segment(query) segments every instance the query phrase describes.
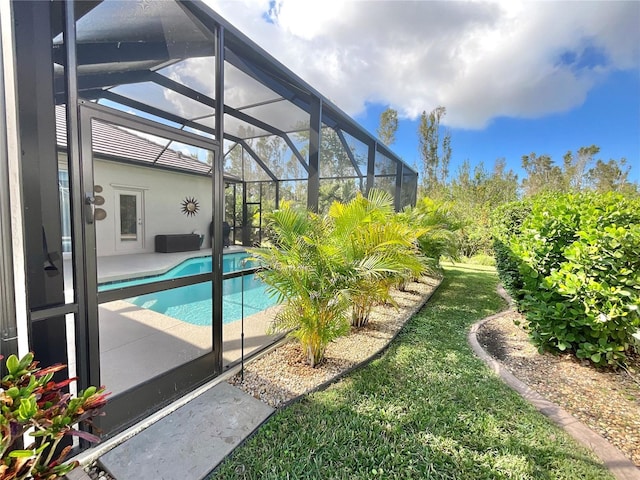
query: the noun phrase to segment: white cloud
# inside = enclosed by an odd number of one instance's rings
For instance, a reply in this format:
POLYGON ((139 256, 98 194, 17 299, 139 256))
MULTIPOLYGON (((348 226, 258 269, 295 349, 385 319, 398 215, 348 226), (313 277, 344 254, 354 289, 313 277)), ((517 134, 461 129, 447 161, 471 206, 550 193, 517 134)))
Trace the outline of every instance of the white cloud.
POLYGON ((640 69, 640 2, 482 2, 278 0, 274 3, 260 0, 209 0, 213 8, 270 53, 350 114, 361 113, 368 102, 390 104, 406 117, 413 118, 440 105, 447 106, 446 122, 452 127, 481 128, 497 116, 534 117, 567 110, 582 104, 589 90, 614 69, 640 69))

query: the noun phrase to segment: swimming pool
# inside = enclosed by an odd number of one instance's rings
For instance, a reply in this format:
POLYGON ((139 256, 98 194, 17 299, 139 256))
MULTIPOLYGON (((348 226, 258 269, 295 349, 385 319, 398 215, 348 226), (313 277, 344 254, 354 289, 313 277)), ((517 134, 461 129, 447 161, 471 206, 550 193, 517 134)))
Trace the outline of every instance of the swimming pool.
MULTIPOLYGON (((124 300, 142 308, 148 309, 191 324, 204 326, 211 325, 212 311, 212 282, 203 283, 142 295, 124 300)), ((266 286, 252 273, 246 276, 223 280, 223 323, 230 323, 258 312, 276 304, 275 299, 266 294, 266 286)), ((107 283, 100 285, 97 290, 102 291, 210 272, 212 268, 211 256, 190 258, 161 275, 107 283)), ((224 254, 223 259, 223 272, 227 273, 251 267, 246 261, 247 253, 224 254)))

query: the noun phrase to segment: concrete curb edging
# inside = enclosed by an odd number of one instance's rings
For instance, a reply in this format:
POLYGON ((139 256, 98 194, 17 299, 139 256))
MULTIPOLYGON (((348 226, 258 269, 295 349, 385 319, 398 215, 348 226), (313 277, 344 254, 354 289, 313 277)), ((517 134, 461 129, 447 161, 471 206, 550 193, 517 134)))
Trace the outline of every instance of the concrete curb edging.
MULTIPOLYGON (((567 432, 575 439, 590 449, 598 456, 617 480, 640 480, 640 470, 617 448, 610 443, 603 437, 588 427, 556 404, 546 399, 517 378, 500 363, 488 354, 480 344, 477 338, 477 333, 483 324, 504 315, 513 310, 510 308, 502 312, 490 316, 473 324, 468 334, 468 341, 475 354, 482 360, 509 386, 535 407, 539 411, 567 432)), ((499 289, 498 293, 509 302, 505 292, 499 289)))

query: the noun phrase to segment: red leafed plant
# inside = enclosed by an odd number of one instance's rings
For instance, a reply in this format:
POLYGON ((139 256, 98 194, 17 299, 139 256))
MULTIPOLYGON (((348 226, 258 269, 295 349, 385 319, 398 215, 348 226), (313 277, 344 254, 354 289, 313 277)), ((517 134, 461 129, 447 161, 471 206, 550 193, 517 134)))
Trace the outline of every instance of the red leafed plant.
POLYGON ((59 443, 65 435, 75 435, 92 442, 100 440, 95 435, 73 428, 81 422, 89 422, 92 417, 101 414, 100 410, 106 403, 106 394, 104 388, 89 387, 74 398, 62 390, 77 378, 68 379, 58 382, 51 380, 56 372, 65 369, 65 365, 60 364, 40 369, 30 352, 21 359, 12 354, 6 361, 7 375, 2 378, 0 385, 0 428, 2 435, 0 446, 0 480, 51 480, 61 477, 77 466, 77 462, 63 462, 72 447, 66 446, 58 455, 56 450, 59 443), (33 443, 24 449, 16 448, 16 441, 26 433, 35 439, 33 443))

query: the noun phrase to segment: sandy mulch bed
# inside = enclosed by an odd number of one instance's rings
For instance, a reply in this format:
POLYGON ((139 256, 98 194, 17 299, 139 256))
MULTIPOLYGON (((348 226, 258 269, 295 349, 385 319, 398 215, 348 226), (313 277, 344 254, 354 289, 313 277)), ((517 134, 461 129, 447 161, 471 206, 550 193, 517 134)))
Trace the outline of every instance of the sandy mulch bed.
POLYGON ((304 355, 297 342, 286 343, 266 355, 247 364, 244 371, 244 381, 239 374, 230 379, 230 383, 275 408, 281 407, 296 398, 342 375, 350 369, 373 356, 385 348, 406 322, 426 301, 439 284, 440 280, 427 277, 422 277, 419 282, 410 283, 405 291, 393 291, 393 297, 397 304, 397 308, 385 305, 374 307, 367 326, 359 330, 353 329, 349 335, 337 339, 328 345, 323 362, 316 368, 309 367, 306 363, 304 355))
POLYGON ((544 397, 560 406, 613 444, 638 466, 640 466, 640 356, 630 360, 628 371, 597 369, 569 354, 555 355, 550 353, 540 354, 529 341, 526 331, 513 321, 526 322, 516 311, 509 311, 482 325, 477 336, 478 340, 488 353, 503 364, 510 372, 544 397))

